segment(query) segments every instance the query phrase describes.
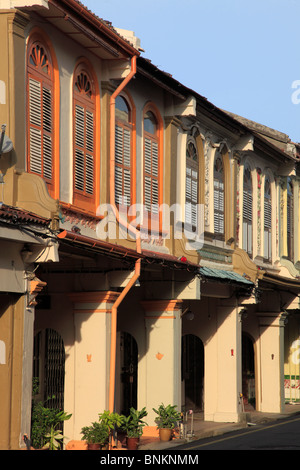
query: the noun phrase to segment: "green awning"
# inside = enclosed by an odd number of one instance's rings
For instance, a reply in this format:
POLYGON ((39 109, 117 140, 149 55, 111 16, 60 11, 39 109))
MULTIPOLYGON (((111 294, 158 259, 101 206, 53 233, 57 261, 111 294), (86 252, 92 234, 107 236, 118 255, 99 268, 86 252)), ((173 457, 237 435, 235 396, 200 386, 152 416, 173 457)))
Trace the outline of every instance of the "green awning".
POLYGON ((224 282, 241 284, 245 285, 249 287, 254 285, 254 283, 245 278, 241 275, 232 271, 219 270, 219 269, 205 267, 201 267, 199 271, 200 275, 204 277, 204 278, 208 278, 217 281, 224 282))

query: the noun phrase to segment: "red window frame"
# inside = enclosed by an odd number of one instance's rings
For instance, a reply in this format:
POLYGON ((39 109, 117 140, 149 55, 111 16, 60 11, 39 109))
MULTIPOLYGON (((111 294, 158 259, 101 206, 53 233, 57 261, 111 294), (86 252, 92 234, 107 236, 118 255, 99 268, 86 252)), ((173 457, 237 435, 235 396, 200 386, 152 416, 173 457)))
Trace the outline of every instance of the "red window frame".
POLYGON ((54 75, 53 59, 49 48, 44 40, 37 35, 33 35, 28 44, 27 61, 27 172, 41 176, 47 184, 50 195, 55 196, 55 174, 56 170, 55 155, 55 135, 54 131, 55 127, 55 98, 54 75))

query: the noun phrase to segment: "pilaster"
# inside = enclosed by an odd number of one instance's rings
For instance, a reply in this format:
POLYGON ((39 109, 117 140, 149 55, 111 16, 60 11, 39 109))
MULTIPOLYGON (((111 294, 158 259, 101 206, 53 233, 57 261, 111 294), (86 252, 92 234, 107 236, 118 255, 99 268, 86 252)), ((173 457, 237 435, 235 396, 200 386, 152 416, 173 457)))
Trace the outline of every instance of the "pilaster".
POLYGON ((69 434, 77 439, 81 438, 80 434, 81 428, 98 419, 98 414, 108 408, 108 387, 110 347, 111 311, 113 304, 120 294, 110 291, 103 292, 83 292, 73 293, 68 296, 73 301, 74 333, 74 354, 72 358, 73 363, 69 365, 66 360, 66 380, 65 407, 76 419, 65 424, 65 434, 68 435, 68 426, 74 426, 69 434), (69 366, 70 373, 72 378, 68 382, 68 370, 69 366))
POLYGON ((161 403, 175 405, 180 411, 181 397, 181 319, 182 300, 152 300, 142 302, 141 304, 145 312, 145 318, 147 349, 145 372, 145 387, 144 400, 148 413, 147 421, 150 426, 155 426, 154 420, 156 416, 152 409, 158 407, 161 403))

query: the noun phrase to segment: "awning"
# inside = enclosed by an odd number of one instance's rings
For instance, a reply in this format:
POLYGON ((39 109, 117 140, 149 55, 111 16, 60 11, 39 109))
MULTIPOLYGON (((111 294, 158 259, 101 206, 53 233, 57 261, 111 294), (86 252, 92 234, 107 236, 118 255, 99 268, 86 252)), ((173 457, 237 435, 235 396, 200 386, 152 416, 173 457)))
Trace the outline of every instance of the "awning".
POLYGON ((199 273, 202 278, 206 278, 215 281, 228 283, 232 283, 242 285, 245 287, 254 287, 254 283, 245 278, 241 275, 232 271, 221 270, 214 268, 202 267, 199 269, 199 273))
POLYGON ((299 290, 300 288, 300 279, 299 277, 295 278, 287 278, 283 276, 276 275, 269 273, 265 273, 262 278, 258 281, 261 283, 268 283, 278 287, 279 286, 283 288, 288 289, 295 288, 299 290))

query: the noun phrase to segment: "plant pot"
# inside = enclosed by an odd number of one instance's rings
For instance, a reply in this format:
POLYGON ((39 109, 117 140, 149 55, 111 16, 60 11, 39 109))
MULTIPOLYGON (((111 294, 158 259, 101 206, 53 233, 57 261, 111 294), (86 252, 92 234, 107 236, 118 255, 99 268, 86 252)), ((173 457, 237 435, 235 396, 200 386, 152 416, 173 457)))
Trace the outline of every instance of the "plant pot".
POLYGON ((127 437, 126 439, 127 445, 127 449, 130 450, 137 450, 139 442, 139 438, 133 437, 127 437))
POLYGON ((101 445, 96 443, 88 443, 88 450, 99 450, 101 449, 101 445))
POLYGON ((166 441, 170 441, 172 437, 172 429, 168 428, 160 428, 159 430, 159 434, 160 440, 166 442, 166 441))

